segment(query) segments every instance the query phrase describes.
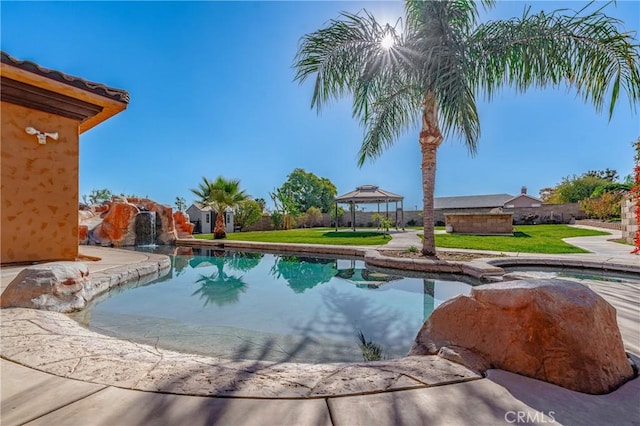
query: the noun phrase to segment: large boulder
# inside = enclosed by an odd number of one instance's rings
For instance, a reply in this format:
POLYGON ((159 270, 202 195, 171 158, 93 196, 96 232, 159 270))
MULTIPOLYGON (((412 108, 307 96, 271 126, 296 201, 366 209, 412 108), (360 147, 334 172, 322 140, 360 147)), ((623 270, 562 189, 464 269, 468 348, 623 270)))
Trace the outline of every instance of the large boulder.
POLYGON ((101 223, 92 230, 90 237, 90 242, 98 245, 119 247, 122 246, 131 246, 135 245, 136 236, 135 233, 135 216, 139 213, 139 209, 135 205, 125 202, 114 202, 110 205, 109 209, 105 214, 101 223))
POLYGON ((48 310, 62 312, 67 312, 84 308, 86 301, 86 290, 90 287, 89 270, 86 264, 79 262, 55 262, 32 266, 22 270, 11 282, 2 294, 1 308, 12 307, 21 307, 48 310))
POLYGON ((576 391, 592 394, 609 393, 634 376, 634 372, 625 352, 617 322, 615 309, 592 289, 573 281, 555 279, 510 281, 473 287, 470 296, 459 296, 444 303, 435 309, 418 334, 409 355, 438 354, 476 369, 497 368, 542 380, 576 391))

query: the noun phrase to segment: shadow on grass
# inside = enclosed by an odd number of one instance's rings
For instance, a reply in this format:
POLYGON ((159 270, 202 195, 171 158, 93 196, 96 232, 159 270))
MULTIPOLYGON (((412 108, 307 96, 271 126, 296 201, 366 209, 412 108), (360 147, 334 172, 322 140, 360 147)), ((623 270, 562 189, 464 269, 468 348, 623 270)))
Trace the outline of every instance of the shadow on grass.
POLYGON ((531 235, 528 234, 520 231, 516 231, 513 233, 513 237, 516 238, 532 238, 531 235))
POLYGON ((363 238, 374 237, 379 237, 383 235, 383 233, 374 231, 333 231, 329 231, 325 233, 324 232, 323 237, 332 238, 350 238, 359 237, 363 238))

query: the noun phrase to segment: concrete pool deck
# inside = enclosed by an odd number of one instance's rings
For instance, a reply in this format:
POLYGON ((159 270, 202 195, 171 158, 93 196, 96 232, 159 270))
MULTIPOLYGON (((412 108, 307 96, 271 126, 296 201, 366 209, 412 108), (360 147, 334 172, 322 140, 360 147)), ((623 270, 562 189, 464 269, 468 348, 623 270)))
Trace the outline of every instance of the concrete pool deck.
MULTIPOLYGON (((1 401, 0 424, 5 425, 22 424, 65 425, 221 424, 278 425, 330 424, 338 425, 495 424, 533 423, 586 424, 640 424, 640 379, 634 379, 610 394, 597 396, 583 394, 500 370, 490 370, 485 378, 459 365, 434 357, 412 357, 375 363, 330 364, 316 365, 223 360, 183 354, 116 339, 88 331, 62 314, 26 309, 0 309, 2 320, 1 401)), ((617 286, 604 282, 593 288, 615 306, 626 351, 640 356, 640 289, 635 286, 617 286)), ((626 265, 630 272, 638 272, 640 257, 628 254, 632 247, 606 241, 617 236, 583 237, 574 243, 594 253, 582 255, 543 256, 541 260, 556 259, 571 265, 626 265)), ((129 267, 137 271, 153 255, 121 250, 81 247, 82 254, 102 258, 97 262, 87 262, 91 275, 118 273, 129 267)), ((386 249, 400 249, 420 244, 413 232, 395 234, 386 249)), ((20 267, 2 268, 2 291, 19 271, 20 267)), ((512 257, 532 259, 524 254, 512 257)))

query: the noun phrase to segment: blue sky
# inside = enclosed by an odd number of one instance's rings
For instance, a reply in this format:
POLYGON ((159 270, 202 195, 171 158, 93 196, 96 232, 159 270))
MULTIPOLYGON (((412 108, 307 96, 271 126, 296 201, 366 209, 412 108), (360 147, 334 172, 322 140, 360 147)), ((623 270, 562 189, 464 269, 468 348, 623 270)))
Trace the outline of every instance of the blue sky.
MULTIPOLYGON (((269 200, 268 194, 283 183, 296 167, 332 180, 341 195, 363 184, 373 184, 405 196, 405 209, 422 205, 420 155, 416 130, 404 134, 380 159, 357 168, 357 155, 364 131, 351 116, 350 100, 338 101, 318 114, 310 108, 311 85, 294 83, 293 59, 301 36, 320 28, 341 11, 355 12, 366 7, 380 20, 394 22, 403 12, 402 2, 270 2, 0 2, 2 50, 19 59, 34 61, 42 66, 129 91, 132 100, 125 111, 81 135, 80 194, 106 187, 117 193, 142 195, 170 205, 178 195, 190 202, 194 199, 189 189, 197 187, 203 176, 237 178, 249 194, 269 200)), ((564 88, 532 91, 517 95, 507 87, 489 103, 480 98, 481 137, 477 156, 470 157, 460 140, 448 138, 439 150, 435 196, 447 196, 504 193, 517 194, 524 185, 536 197, 540 189, 558 184, 566 176, 609 168, 617 170, 621 177, 632 173, 634 152, 631 144, 640 134, 639 115, 633 113, 626 98, 620 99, 612 121, 564 88)), ((486 16, 492 20, 520 15, 527 3, 534 9, 581 8, 585 1, 547 2, 502 1, 486 16)), ((607 13, 624 21, 626 31, 640 29, 640 2, 631 0, 607 7, 607 13)))

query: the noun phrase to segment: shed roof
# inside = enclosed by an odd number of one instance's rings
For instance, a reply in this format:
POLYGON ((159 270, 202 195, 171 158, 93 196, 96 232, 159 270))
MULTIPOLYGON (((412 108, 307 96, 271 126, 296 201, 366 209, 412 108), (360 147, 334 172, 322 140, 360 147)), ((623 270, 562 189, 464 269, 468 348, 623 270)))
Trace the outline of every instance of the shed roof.
POLYGON ((511 195, 507 194, 489 194, 487 195, 457 196, 451 197, 436 197, 434 200, 434 209, 451 209, 474 208, 489 208, 502 207, 506 201, 515 198, 511 195))
POLYGON ((351 203, 360 204, 402 201, 404 197, 400 195, 381 189, 377 186, 373 185, 363 185, 357 187, 355 190, 334 198, 337 203, 351 203))

